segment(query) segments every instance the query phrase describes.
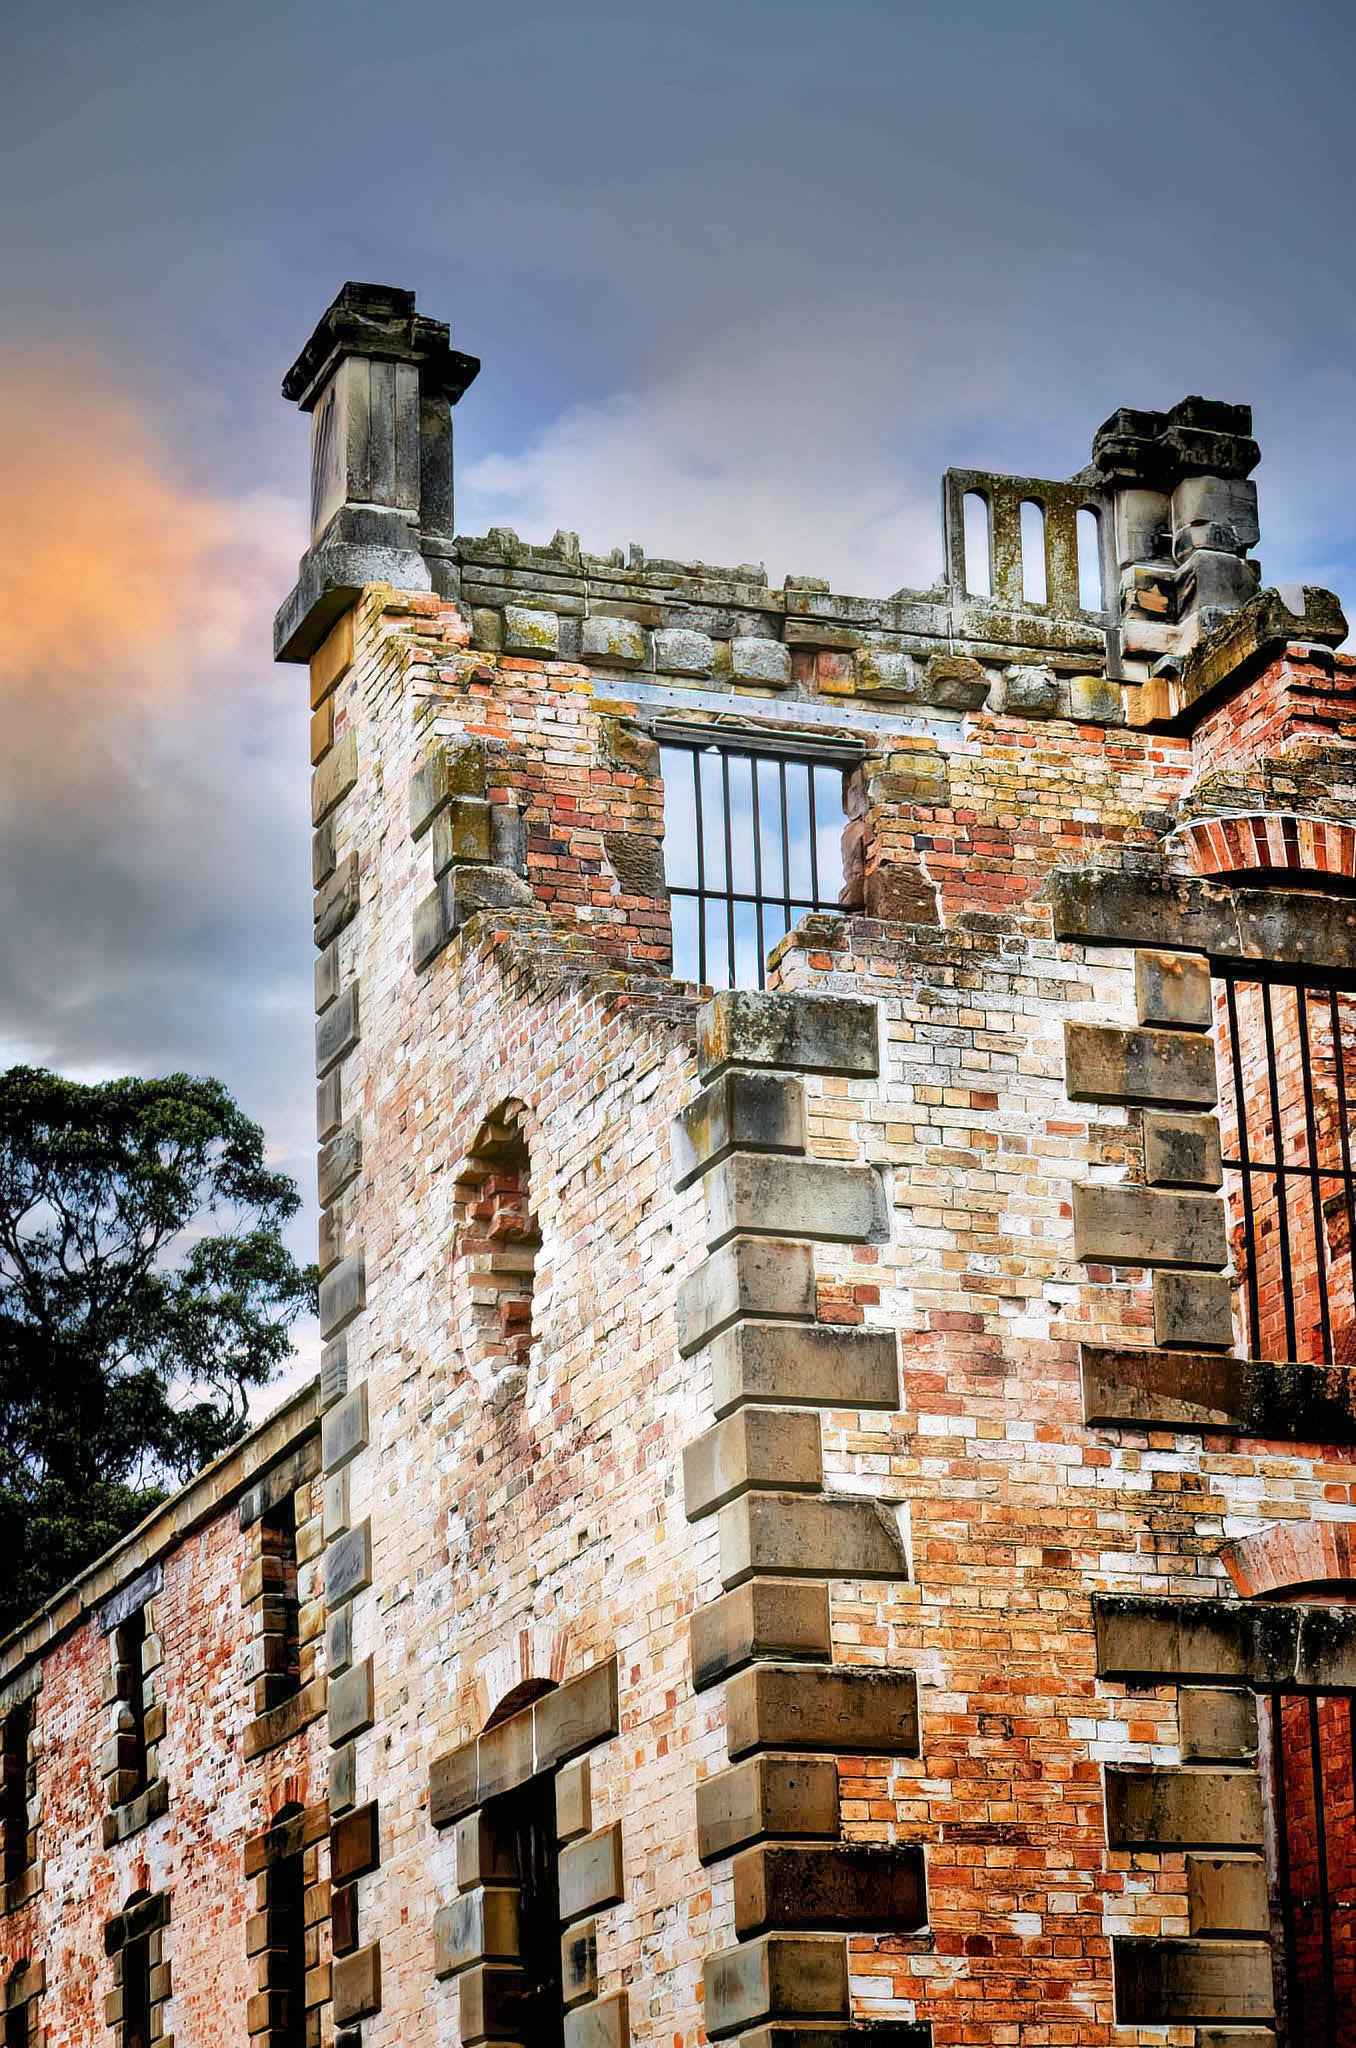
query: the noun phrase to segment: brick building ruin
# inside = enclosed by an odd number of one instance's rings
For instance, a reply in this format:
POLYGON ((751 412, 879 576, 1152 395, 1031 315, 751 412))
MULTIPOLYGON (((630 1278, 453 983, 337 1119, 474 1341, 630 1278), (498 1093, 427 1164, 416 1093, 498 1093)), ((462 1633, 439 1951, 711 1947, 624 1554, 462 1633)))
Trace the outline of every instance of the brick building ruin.
POLYGON ((636 2048, 1168 2044, 1245 2048, 1356 2040, 1355 1545, 1356 670, 1330 593, 1261 587, 1250 413, 1212 400, 1112 416, 1071 482, 953 472, 944 480, 944 572, 933 588, 868 599, 756 570, 455 535, 450 416, 478 370, 405 292, 346 286, 284 383, 312 423, 312 542, 277 624, 278 655, 310 671, 324 1368, 319 1379, 0 1648, 4 1873, 0 1976, 6 2048, 252 2041, 278 2048, 636 2048))

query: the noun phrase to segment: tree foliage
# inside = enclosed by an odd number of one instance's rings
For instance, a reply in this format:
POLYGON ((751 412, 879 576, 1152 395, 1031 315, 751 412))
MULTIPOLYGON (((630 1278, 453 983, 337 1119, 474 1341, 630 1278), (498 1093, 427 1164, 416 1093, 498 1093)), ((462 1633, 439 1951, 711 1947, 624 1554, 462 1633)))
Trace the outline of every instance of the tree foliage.
POLYGON ((134 1525, 165 1492, 223 1451, 244 1432, 250 1390, 264 1384, 291 1352, 290 1325, 314 1300, 314 1271, 297 1266, 281 1231, 300 1206, 294 1183, 265 1164, 262 1133, 218 1081, 182 1075, 82 1085, 41 1070, 15 1066, 0 1077, 0 1635, 22 1621, 75 1573, 134 1525))

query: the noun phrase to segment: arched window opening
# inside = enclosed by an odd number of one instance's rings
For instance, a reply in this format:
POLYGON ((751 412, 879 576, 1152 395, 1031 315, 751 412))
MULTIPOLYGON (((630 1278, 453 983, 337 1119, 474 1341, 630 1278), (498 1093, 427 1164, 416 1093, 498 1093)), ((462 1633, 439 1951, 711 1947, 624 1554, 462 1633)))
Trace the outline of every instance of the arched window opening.
POLYGON ((1020 515, 1023 601, 1027 605, 1043 606, 1047 603, 1046 522, 1043 506, 1035 500, 1024 500, 1021 506, 1020 515))
MULTIPOLYGON (((130 1934, 120 1950, 121 2036, 119 2048, 151 2048, 152 1997, 151 1993, 152 1950, 153 1934, 149 1929, 130 1934)), ((140 1892, 128 1900, 127 1912, 145 1901, 148 1895, 140 1892)))
POLYGON ((963 501, 964 573, 965 595, 988 600, 992 595, 992 534, 989 502, 982 492, 972 491, 965 494, 963 501))
POLYGON ((1105 597, 1101 542, 1101 525, 1097 512, 1090 507, 1078 510, 1076 524, 1080 607, 1085 611, 1102 612, 1105 608, 1105 597))
POLYGON ((147 1719, 148 1707, 146 1673, 147 1623, 145 1609, 139 1606, 120 1624, 114 1634, 115 1683, 118 1697, 117 1720, 117 1750, 118 1770, 114 1786, 114 1803, 120 1803, 139 1794, 149 1783, 149 1765, 147 1719))
POLYGON ((293 1804, 280 1810, 269 1831, 264 1890, 268 1940, 265 1963, 269 2015, 268 2048, 306 2048, 305 2000, 307 1959, 305 1855, 300 1830, 301 1808, 293 1804))
POLYGON ((525 1374, 534 1337, 534 1293, 541 1236, 533 1209, 529 1153, 522 1128, 523 1105, 509 1102, 483 1123, 458 1179, 454 1253, 462 1283, 462 1312, 469 1325, 470 1350, 490 1371, 496 1383, 525 1374))
POLYGON ((266 1586, 262 1618, 265 1640, 264 1694, 267 1711, 295 1695, 300 1690, 299 1600, 298 1595, 298 1540, 295 1494, 290 1492, 262 1518, 260 1536, 266 1586))

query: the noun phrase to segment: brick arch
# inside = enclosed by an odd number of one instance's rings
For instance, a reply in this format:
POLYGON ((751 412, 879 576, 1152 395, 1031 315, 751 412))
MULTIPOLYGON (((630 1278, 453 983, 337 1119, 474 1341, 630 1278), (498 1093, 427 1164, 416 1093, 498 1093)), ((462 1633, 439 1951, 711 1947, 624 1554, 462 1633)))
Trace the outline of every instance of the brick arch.
POLYGON ((1356 1583, 1356 1522, 1298 1521, 1278 1524, 1254 1535, 1225 1544, 1218 1554, 1237 1592, 1245 1598, 1262 1597, 1335 1581, 1356 1583))
POLYGON ((1208 878, 1289 872, 1356 882, 1356 827, 1328 819, 1292 813, 1258 811, 1196 820, 1179 828, 1168 843, 1195 874, 1208 878))
POLYGON ((475 1695, 480 1725, 483 1729, 502 1719, 535 1695, 559 1685, 564 1678, 567 1652, 566 1632, 548 1624, 536 1624, 520 1629, 477 1662, 475 1681, 475 1695))

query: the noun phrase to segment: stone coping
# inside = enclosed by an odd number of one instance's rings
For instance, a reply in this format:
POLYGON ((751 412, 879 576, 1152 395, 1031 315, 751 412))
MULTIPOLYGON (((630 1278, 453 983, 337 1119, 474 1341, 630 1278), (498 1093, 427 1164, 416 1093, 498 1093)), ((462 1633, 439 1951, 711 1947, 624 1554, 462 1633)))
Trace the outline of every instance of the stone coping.
POLYGON ((313 1378, 230 1449, 155 1508, 127 1537, 99 1558, 0 1645, 0 1689, 32 1659, 68 1635, 128 1581, 171 1552, 181 1542, 236 1501, 254 1480, 319 1428, 319 1380, 313 1378))

